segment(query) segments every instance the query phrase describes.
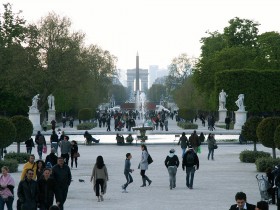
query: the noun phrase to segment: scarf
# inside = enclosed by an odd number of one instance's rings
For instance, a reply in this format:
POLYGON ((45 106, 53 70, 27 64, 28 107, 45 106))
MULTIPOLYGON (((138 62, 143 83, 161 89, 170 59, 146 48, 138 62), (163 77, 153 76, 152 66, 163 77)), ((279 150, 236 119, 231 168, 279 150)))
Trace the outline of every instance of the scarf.
POLYGON ((0 180, 0 185, 3 187, 1 191, 0 192, 1 197, 4 198, 8 198, 9 196, 13 196, 12 192, 11 191, 7 186, 10 185, 15 186, 15 184, 14 180, 10 174, 7 174, 7 176, 1 175, 0 180))

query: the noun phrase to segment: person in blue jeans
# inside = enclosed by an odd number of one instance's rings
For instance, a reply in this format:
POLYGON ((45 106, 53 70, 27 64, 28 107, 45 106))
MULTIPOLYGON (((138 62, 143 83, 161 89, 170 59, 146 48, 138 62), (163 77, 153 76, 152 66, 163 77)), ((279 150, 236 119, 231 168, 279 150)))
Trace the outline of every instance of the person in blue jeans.
POLYGON ((182 167, 183 171, 184 171, 186 167, 186 185, 189 189, 193 189, 193 183, 195 171, 199 169, 199 159, 197 155, 194 151, 191 145, 190 144, 189 148, 185 154, 184 153, 182 167))
POLYGON ((8 173, 9 171, 8 167, 6 166, 4 166, 1 168, 2 174, 0 177, 0 210, 4 210, 5 203, 6 205, 8 210, 12 210, 13 208, 14 194, 14 190, 15 182, 12 176, 8 173))
POLYGON ((123 186, 122 184, 123 193, 127 193, 126 189, 129 184, 133 182, 133 179, 130 173, 131 173, 135 170, 130 168, 131 164, 130 160, 132 157, 131 153, 127 153, 126 156, 124 171, 124 173, 126 180, 126 182, 123 186))

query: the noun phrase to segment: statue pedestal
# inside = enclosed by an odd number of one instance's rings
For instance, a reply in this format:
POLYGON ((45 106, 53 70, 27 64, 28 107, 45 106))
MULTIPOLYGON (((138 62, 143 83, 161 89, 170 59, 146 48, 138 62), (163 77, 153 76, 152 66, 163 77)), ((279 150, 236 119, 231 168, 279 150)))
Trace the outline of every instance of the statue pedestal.
POLYGON ((216 123, 219 125, 225 125, 225 119, 227 116, 227 109, 220 109, 218 110, 219 112, 219 121, 216 123))
POLYGON ((235 111, 235 120, 234 129, 242 129, 242 127, 246 121, 247 119, 247 111, 243 111, 237 110, 239 111, 235 111))
POLYGON ((48 113, 48 124, 50 124, 52 120, 56 120, 56 117, 55 112, 57 111, 53 110, 50 110, 49 108, 48 113))
POLYGON ((31 108, 28 113, 29 115, 29 120, 32 122, 33 126, 33 131, 41 131, 40 117, 40 113, 37 109, 33 109, 31 108))

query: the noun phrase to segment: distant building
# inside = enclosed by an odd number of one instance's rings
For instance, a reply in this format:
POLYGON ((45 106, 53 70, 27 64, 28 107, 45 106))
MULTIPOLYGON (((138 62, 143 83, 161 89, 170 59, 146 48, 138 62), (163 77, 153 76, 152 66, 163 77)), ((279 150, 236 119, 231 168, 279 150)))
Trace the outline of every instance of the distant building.
MULTIPOLYGON (((146 92, 148 89, 148 69, 139 69, 139 79, 140 79, 139 83, 140 87, 139 86, 141 92, 142 91, 146 92)), ((136 69, 128 69, 127 72, 127 86, 128 90, 133 91, 135 91, 136 83, 136 69)))
POLYGON ((149 88, 152 86, 157 77, 157 73, 159 70, 159 69, 158 65, 152 65, 150 66, 149 67, 149 88))

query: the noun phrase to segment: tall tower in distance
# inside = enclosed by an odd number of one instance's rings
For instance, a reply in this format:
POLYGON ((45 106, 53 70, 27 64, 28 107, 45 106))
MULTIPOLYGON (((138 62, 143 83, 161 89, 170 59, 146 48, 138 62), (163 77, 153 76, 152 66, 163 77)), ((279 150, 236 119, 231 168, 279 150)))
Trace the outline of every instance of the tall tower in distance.
POLYGON ((139 91, 139 56, 137 51, 136 60, 136 91, 139 91))

